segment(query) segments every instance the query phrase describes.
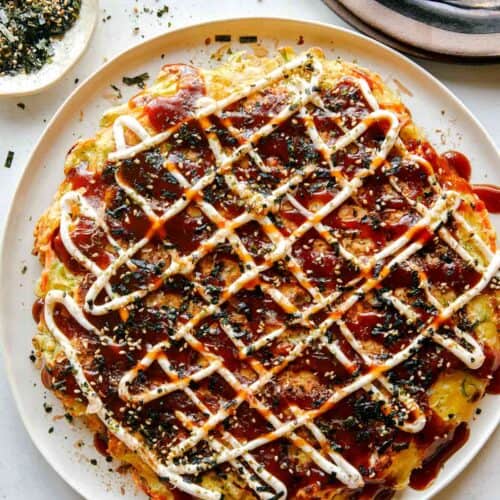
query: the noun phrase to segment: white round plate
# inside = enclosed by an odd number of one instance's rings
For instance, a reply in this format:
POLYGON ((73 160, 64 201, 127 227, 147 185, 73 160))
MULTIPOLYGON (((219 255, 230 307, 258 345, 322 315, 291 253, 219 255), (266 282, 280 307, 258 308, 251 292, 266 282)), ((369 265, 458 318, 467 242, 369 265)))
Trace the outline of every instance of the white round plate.
POLYGON ((77 61, 83 53, 89 42, 95 26, 99 9, 99 0, 82 0, 81 8, 79 16, 72 27, 59 39, 53 40, 54 54, 50 61, 45 64, 37 71, 27 74, 20 74, 12 76, 0 76, 0 96, 17 96, 34 94, 46 89, 60 80, 77 61))
MULTIPOLYGON (((20 182, 7 221, 0 261, 2 292, 0 296, 0 323, 8 375, 21 417, 34 442, 54 469, 77 491, 88 499, 105 500, 123 498, 121 490, 124 484, 127 498, 145 498, 135 488, 128 477, 107 471, 117 465, 108 463, 93 450, 91 433, 76 424, 70 426, 64 418, 54 421, 54 415, 63 415, 62 407, 51 394, 47 394, 39 381, 39 372, 28 359, 35 326, 31 317, 31 308, 34 298, 33 289, 41 267, 31 254, 33 225, 49 204, 63 176, 63 165, 66 153, 78 138, 90 136, 96 131, 100 115, 110 106, 110 84, 120 85, 124 100, 137 90, 121 85, 122 75, 134 76, 147 71, 154 78, 163 63, 188 62, 202 66, 218 64, 209 56, 225 44, 213 42, 216 34, 232 34, 232 51, 242 48, 262 52, 262 48, 237 43, 240 35, 257 35, 261 44, 272 52, 279 46, 290 45, 300 51, 312 46, 322 47, 328 57, 342 57, 378 71, 389 84, 404 89, 403 100, 438 150, 459 149, 469 157, 473 166, 473 181, 500 184, 499 156, 492 140, 468 110, 442 85, 425 71, 405 57, 363 36, 333 26, 295 20, 260 18, 217 21, 177 30, 142 43, 113 59, 78 87, 54 116, 35 148, 20 182), (45 400, 55 408, 50 415, 42 411, 45 400), (78 448, 74 443, 82 440, 87 444, 78 448), (90 458, 97 458, 98 466, 91 465, 90 458)), ((491 397, 486 397, 481 404, 482 414, 472 423, 471 436, 466 445, 446 463, 445 468, 431 487, 422 493, 407 489, 401 496, 404 500, 422 500, 430 497, 452 480, 471 460, 495 429, 500 418, 500 404, 491 397)))

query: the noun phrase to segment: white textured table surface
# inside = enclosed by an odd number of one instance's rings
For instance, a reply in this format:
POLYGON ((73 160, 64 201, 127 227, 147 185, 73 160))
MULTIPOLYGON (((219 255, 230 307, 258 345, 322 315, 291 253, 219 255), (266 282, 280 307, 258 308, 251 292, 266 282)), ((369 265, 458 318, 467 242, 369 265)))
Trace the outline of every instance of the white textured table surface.
MULTIPOLYGON (((3 225, 9 204, 29 153, 48 121, 65 98, 75 87, 75 79, 82 80, 109 58, 144 38, 189 24, 227 17, 258 16, 277 16, 326 22, 342 26, 347 26, 319 0, 101 0, 101 13, 95 34, 85 55, 61 82, 41 96, 0 99, 0 229, 3 225), (8 149, 16 152, 11 169, 3 168, 8 149), (169 5, 169 13, 160 18, 156 16, 156 11, 164 5, 169 5), (16 105, 22 101, 26 106, 24 111, 16 105), (151 7, 152 13, 144 12, 144 7, 151 7), (137 35, 132 33, 135 27, 139 28, 137 35), (134 8, 138 8, 142 13, 137 15, 134 8)), ((2 360, 0 359, 0 490, 0 498, 5 499, 70 500, 80 498, 52 470, 32 444, 20 421, 5 376, 2 360)), ((500 146, 500 64, 476 67, 425 62, 421 64, 452 90, 469 108, 490 133, 496 143, 500 146)), ((473 500, 478 499, 487 500, 500 499, 500 477, 498 470, 500 435, 498 429, 480 454, 459 478, 439 495, 436 499, 473 500)), ((0 284, 0 294, 8 292, 0 284)))

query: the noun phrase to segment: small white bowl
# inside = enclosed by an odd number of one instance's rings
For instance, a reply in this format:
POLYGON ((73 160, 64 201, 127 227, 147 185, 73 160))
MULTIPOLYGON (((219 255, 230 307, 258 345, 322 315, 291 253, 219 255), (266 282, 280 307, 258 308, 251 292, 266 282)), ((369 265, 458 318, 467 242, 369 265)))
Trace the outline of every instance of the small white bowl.
POLYGON ((62 38, 53 40, 54 53, 53 57, 37 71, 27 74, 20 74, 12 76, 0 76, 0 96, 18 96, 38 93, 46 89, 61 79, 66 73, 78 60, 88 45, 96 23, 99 5, 98 0, 82 0, 80 14, 73 26, 66 32, 62 38))

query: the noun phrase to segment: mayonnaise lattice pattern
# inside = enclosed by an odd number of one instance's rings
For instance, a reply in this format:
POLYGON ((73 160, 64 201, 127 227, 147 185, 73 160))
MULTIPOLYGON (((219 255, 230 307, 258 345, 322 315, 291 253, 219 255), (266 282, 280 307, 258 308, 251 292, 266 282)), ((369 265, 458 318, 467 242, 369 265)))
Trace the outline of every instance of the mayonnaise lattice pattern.
MULTIPOLYGON (((211 500, 221 495, 186 478, 221 464, 229 464, 258 497, 266 499, 287 497, 286 485, 262 466, 251 452, 276 439, 287 439, 325 473, 330 474, 352 489, 363 486, 362 474, 334 449, 315 421, 344 398, 362 389, 372 400, 381 401, 386 412, 397 408, 399 429, 415 434, 426 425, 425 415, 411 396, 395 388, 386 375, 416 352, 427 338, 447 349, 470 368, 479 368, 485 359, 482 347, 472 336, 455 325, 448 336, 440 328, 494 279, 500 265, 500 259, 476 234, 472 237, 486 264, 481 263, 459 244, 445 224, 450 220, 469 233, 475 233, 457 210, 460 194, 442 189, 435 179, 431 165, 423 158, 408 153, 398 135, 401 125, 395 113, 380 108, 365 79, 345 78, 341 80, 359 91, 371 110, 351 127, 341 112, 328 115, 342 133, 329 145, 316 126, 313 117, 315 110, 325 110, 320 91, 322 62, 309 52, 271 72, 263 79, 218 102, 203 97, 193 114, 208 142, 216 164, 192 184, 174 163, 164 164, 184 193, 163 210, 116 174, 116 183, 150 220, 152 229, 141 239, 124 248, 114 239, 103 215, 79 190, 71 191, 61 199, 60 235, 67 252, 95 278, 81 304, 64 292, 52 290, 45 296, 45 321, 71 363, 80 389, 88 400, 88 412, 97 414, 111 432, 137 453, 159 475, 184 492, 211 500), (145 440, 119 422, 88 381, 76 347, 54 320, 55 307, 63 306, 80 326, 95 335, 103 345, 114 345, 115 339, 88 320, 89 315, 100 316, 129 307, 153 293, 172 275, 191 275, 198 263, 222 243, 229 243, 245 270, 214 298, 202 285, 195 283, 196 291, 204 301, 204 307, 177 329, 172 337, 152 345, 137 365, 122 375, 118 388, 121 400, 141 406, 181 390, 206 419, 200 422, 178 409, 174 416, 189 434, 161 457, 145 440), (475 284, 444 307, 432 294, 426 277, 420 272, 419 284, 438 314, 419 322, 419 312, 390 289, 382 288, 381 296, 415 329, 415 335, 401 351, 380 357, 369 351, 350 329, 345 315, 369 294, 379 289, 394 268, 401 264, 416 267, 410 260, 430 240, 421 236, 425 231, 436 236, 482 276, 475 284), (254 355, 285 335, 288 327, 284 324, 246 344, 230 321, 219 324, 222 332, 230 339, 240 359, 253 370, 255 377, 248 384, 227 367, 222 357, 206 348, 196 333, 204 321, 217 315, 228 301, 258 279, 262 290, 306 333, 274 364, 267 366, 254 355), (355 254, 324 221, 362 190, 365 180, 378 171, 385 172, 393 189, 411 206, 418 218, 403 234, 369 256, 355 254), (329 333, 334 326, 366 368, 336 389, 317 408, 303 409, 291 404, 284 415, 275 413, 260 393, 313 345, 326 348, 336 363, 353 373, 357 365, 329 333), (182 256, 173 249, 169 265, 145 287, 120 295, 110 283, 121 267, 135 268, 134 256, 150 243, 153 232, 190 206, 195 206, 217 229, 191 253, 182 256), (260 191, 234 173, 234 164, 247 157, 264 176, 270 170, 259 154, 257 145, 290 119, 303 128, 317 158, 299 167, 270 192, 260 191), (359 272, 344 286, 327 293, 314 283, 292 250, 311 229, 328 245, 336 248, 339 256, 359 272), (233 104, 278 83, 288 88, 287 103, 268 121, 245 137, 223 114, 233 104), (84 216, 102 230, 116 254, 104 269, 81 251, 72 239, 72 225, 84 216), (412 198, 391 171, 387 157, 396 148, 403 160, 416 165, 428 174, 428 183, 432 186, 433 200, 430 205, 412 198), (364 167, 347 176, 337 167, 335 157, 362 142, 363 135, 376 123, 385 123, 384 136, 364 167), (316 211, 303 205, 295 194, 299 186, 318 170, 320 163, 328 169, 336 186, 336 194, 316 211), (235 438, 224 424, 243 402, 256 411, 270 424, 271 432, 245 441, 235 438), (200 194, 214 183, 221 176, 245 209, 236 217, 228 219, 200 194), (310 301, 303 309, 262 276, 280 262, 307 293, 310 301), (216 373, 234 390, 235 398, 217 408, 210 408, 196 392, 196 384, 216 373), (173 342, 181 341, 200 354, 201 364, 195 372, 180 373, 165 354, 173 342), (238 229, 255 222, 270 242, 270 249, 260 261, 246 248, 238 229), (302 222, 286 235, 278 229, 272 214, 284 200, 302 217, 302 222), (157 362, 169 381, 140 391, 132 390, 137 377, 157 362), (237 144, 228 153, 213 130, 215 118, 220 119, 237 144), (202 460, 189 460, 189 453, 204 442, 209 452, 202 460)), ((132 116, 120 116, 113 125, 116 150, 109 155, 109 161, 119 163, 165 143, 178 130, 177 126, 153 136, 132 116), (128 146, 125 130, 132 131, 140 142, 128 146)))

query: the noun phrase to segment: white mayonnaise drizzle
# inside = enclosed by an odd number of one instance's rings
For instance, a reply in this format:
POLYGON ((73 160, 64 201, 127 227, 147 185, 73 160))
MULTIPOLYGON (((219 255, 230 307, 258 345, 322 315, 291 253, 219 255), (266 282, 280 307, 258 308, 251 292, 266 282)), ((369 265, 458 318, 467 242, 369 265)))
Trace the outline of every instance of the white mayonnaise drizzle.
MULTIPOLYGON (((331 117, 344 133, 331 147, 323 141, 306 106, 312 105, 325 109, 318 91, 323 65, 314 55, 307 53, 270 72, 267 76, 219 101, 204 97, 195 106, 194 115, 204 131, 216 162, 216 166, 192 186, 175 165, 165 165, 184 189, 184 195, 158 215, 150 202, 116 175, 116 181, 130 199, 144 211, 155 230, 193 203, 219 228, 190 255, 180 256, 173 250, 170 264, 156 281, 145 288, 125 295, 112 292, 110 280, 123 264, 133 269, 132 257, 150 242, 150 233, 125 250, 113 239, 104 219, 77 190, 61 198, 61 239, 68 253, 96 278, 81 305, 64 292, 50 289, 45 298, 45 322, 71 363, 77 383, 89 403, 87 411, 96 414, 113 434, 138 455, 160 476, 188 494, 210 500, 220 498, 220 494, 186 480, 182 475, 199 473, 217 464, 229 463, 259 498, 267 500, 287 497, 286 486, 257 462, 250 452, 278 438, 286 437, 327 474, 333 474, 351 489, 364 485, 360 472, 334 450, 314 420, 345 397, 361 389, 390 412, 394 397, 408 417, 398 427, 408 432, 419 432, 426 424, 424 413, 409 395, 397 391, 384 374, 410 357, 420 346, 424 338, 431 338, 473 369, 480 367, 485 358, 481 346, 472 336, 455 327, 454 334, 461 342, 438 333, 439 326, 485 288, 500 268, 500 254, 494 254, 479 236, 472 236, 488 264, 479 264, 443 225, 451 215, 456 222, 472 234, 472 229, 456 209, 460 201, 457 192, 445 191, 434 181, 432 185, 437 195, 435 203, 428 207, 403 195, 395 177, 390 178, 391 185, 421 216, 420 220, 404 234, 370 257, 359 257, 350 252, 329 231, 322 220, 337 209, 363 186, 363 180, 383 166, 389 152, 397 145, 407 160, 423 165, 432 174, 432 168, 425 159, 408 153, 398 135, 401 124, 393 112, 381 109, 367 82, 362 79, 346 78, 359 88, 372 111, 351 129, 346 129, 333 113, 331 117), (175 417, 191 434, 171 449, 167 457, 160 460, 153 450, 116 420, 87 380, 76 340, 72 341, 60 330, 54 318, 54 307, 62 305, 81 327, 96 335, 106 345, 114 341, 91 324, 84 314, 101 315, 118 310, 155 291, 165 279, 175 274, 189 275, 201 259, 223 241, 228 241, 245 266, 245 271, 224 290, 218 303, 210 303, 175 332, 175 339, 182 340, 203 355, 203 365, 189 375, 179 375, 172 367, 165 352, 170 345, 167 339, 152 346, 136 366, 124 374, 119 383, 119 395, 124 401, 142 405, 176 391, 182 391, 207 418, 202 425, 178 410, 175 417), (450 248, 483 275, 478 283, 444 308, 432 294, 424 276, 419 284, 440 315, 418 329, 418 334, 406 347, 381 363, 363 347, 341 317, 364 295, 377 287, 396 265, 405 263, 426 244, 411 237, 421 228, 439 235, 450 248), (313 300, 302 312, 281 292, 268 283, 260 287, 308 332, 279 363, 268 369, 250 355, 286 333, 284 325, 264 335, 250 345, 244 345, 228 323, 220 326, 259 377, 249 385, 243 384, 225 365, 219 356, 206 352, 192 332, 202 320, 218 312, 223 303, 277 262, 281 260, 313 300), (247 154, 264 173, 269 170, 253 147, 294 114, 302 120, 308 136, 338 182, 339 192, 314 214, 293 196, 294 189, 318 167, 313 164, 304 166, 267 197, 253 191, 231 172, 232 165, 247 154), (331 394, 317 409, 305 411, 293 406, 288 409, 295 418, 284 422, 256 397, 260 390, 315 342, 325 346, 346 369, 354 369, 354 362, 347 357, 336 340, 328 339, 327 331, 336 324, 341 334, 371 370, 331 394), (226 107, 279 81, 290 90, 289 104, 229 155, 225 154, 211 127, 210 115, 219 115, 226 107), (351 284, 356 289, 333 308, 333 303, 342 296, 342 291, 325 295, 313 285, 292 254, 292 246, 313 227, 329 243, 338 246, 340 255, 362 272, 351 284), (332 160, 332 154, 354 144, 374 123, 385 121, 390 125, 380 148, 375 151, 369 168, 360 170, 350 181, 343 177, 332 160), (264 417, 275 430, 243 444, 225 430, 215 439, 209 432, 229 417, 242 402, 247 403, 264 417), (72 225, 82 216, 89 218, 104 232, 114 253, 109 255, 111 262, 104 270, 81 252, 70 236, 72 225), (239 196, 250 210, 231 220, 226 220, 212 205, 195 197, 214 181, 216 174, 222 175, 231 190, 239 196), (190 382, 200 382, 216 372, 235 390, 236 397, 229 406, 211 412, 190 387, 190 382), (262 264, 257 264, 244 246, 235 229, 256 220, 274 246, 262 264), (266 214, 278 204, 283 196, 307 219, 285 238, 266 214), (137 376, 157 361, 170 381, 139 392, 131 392, 130 388, 137 376), (213 452, 211 459, 197 464, 177 460, 203 440, 213 452), (319 326, 314 326, 310 317, 329 306, 334 309, 319 326), (304 425, 320 446, 320 450, 294 432, 304 425), (292 72, 307 65, 311 73, 310 82, 292 72), (94 303, 102 291, 107 297, 103 304, 94 303)), ((128 159, 166 141, 177 130, 177 126, 152 137, 134 116, 121 116, 112 124, 116 150, 108 155, 111 161, 128 159), (130 131, 141 141, 131 146, 127 144, 125 129, 130 131)), ((389 291, 383 295, 410 324, 416 324, 419 314, 389 291)), ((236 136, 239 132, 229 124, 228 131, 236 136)), ((206 292, 198 286, 199 295, 206 298, 206 292)))

